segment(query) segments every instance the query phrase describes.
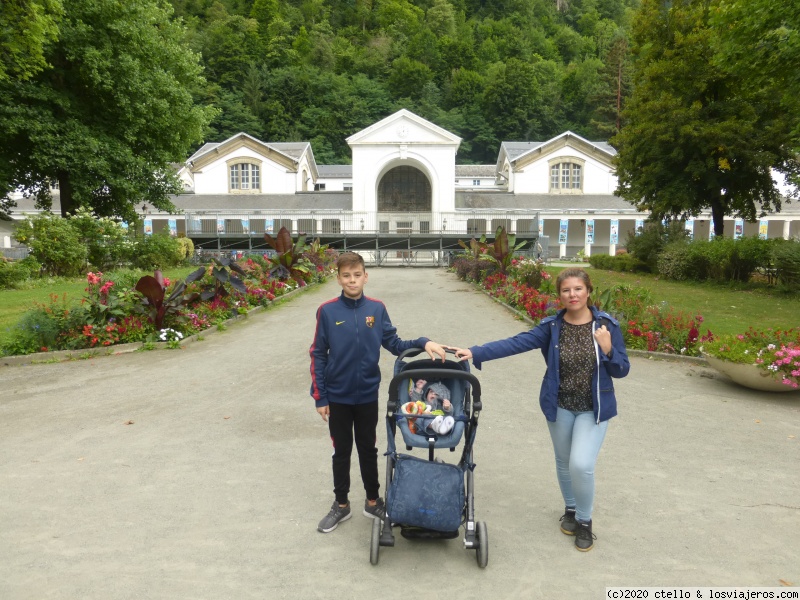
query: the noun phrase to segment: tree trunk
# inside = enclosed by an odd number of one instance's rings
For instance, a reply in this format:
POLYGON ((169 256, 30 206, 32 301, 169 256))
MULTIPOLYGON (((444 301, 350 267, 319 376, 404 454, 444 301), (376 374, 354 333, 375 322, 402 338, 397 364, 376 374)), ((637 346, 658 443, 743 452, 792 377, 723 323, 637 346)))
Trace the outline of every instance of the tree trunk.
POLYGON ((724 230, 724 205, 718 200, 711 202, 711 207, 714 231, 715 236, 722 237, 724 230))
POLYGON ((75 210, 73 191, 69 174, 63 170, 58 173, 58 177, 60 196, 61 217, 67 218, 68 214, 74 214, 75 210))

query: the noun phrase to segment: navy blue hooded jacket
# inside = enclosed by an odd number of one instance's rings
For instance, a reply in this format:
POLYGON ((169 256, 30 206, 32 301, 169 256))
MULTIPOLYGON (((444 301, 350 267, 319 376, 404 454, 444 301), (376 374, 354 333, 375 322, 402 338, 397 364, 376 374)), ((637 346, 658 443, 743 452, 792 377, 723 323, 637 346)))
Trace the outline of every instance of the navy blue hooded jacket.
MULTIPOLYGON (((548 421, 555 421, 558 403, 558 394, 560 383, 560 353, 559 342, 563 317, 566 311, 562 310, 557 315, 545 318, 532 329, 509 338, 469 348, 473 355, 473 365, 480 370, 482 362, 518 354, 530 350, 540 348, 547 366, 540 390, 540 406, 548 421)), ((629 373, 630 365, 623 337, 617 321, 607 313, 599 311, 591 305, 594 320, 593 329, 600 326, 598 319, 602 320, 611 333, 612 350, 610 357, 603 353, 595 342, 596 364, 592 381, 593 410, 597 423, 607 420, 617 415, 617 405, 612 378, 623 378, 629 373)))
POLYGON ((399 338, 383 303, 365 296, 355 300, 348 298, 343 291, 340 296, 321 305, 317 312, 317 323, 313 342, 310 349, 311 363, 311 394, 318 408, 326 406, 330 403, 359 404, 377 401, 381 375, 379 365, 381 345, 396 356, 410 348, 423 348, 430 339, 423 337, 409 342, 399 338))

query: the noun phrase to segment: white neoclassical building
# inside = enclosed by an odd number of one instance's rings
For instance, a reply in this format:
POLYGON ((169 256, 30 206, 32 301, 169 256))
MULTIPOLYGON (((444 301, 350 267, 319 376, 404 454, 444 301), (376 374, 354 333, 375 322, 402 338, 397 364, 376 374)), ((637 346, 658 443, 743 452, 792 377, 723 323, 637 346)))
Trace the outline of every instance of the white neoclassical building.
MULTIPOLYGON (((215 250, 265 250, 264 233, 276 233, 283 225, 295 234, 301 232, 337 247, 367 252, 380 263, 382 257, 408 257, 458 248, 457 241, 486 234, 490 239, 500 224, 523 240, 542 242, 550 257, 570 257, 579 253, 614 253, 648 216, 613 194, 618 184, 613 165, 614 149, 605 142, 591 142, 569 131, 544 142, 502 142, 495 165, 457 165, 460 137, 406 110, 401 110, 346 139, 352 151, 352 165, 317 165, 310 142, 268 143, 242 132, 220 143, 206 143, 178 169, 186 193, 171 198, 180 213, 167 215, 145 206, 142 211, 145 233, 165 231, 190 236, 197 246, 215 250)), ((789 203, 780 214, 770 215, 753 224, 730 219, 725 231, 732 234, 790 238, 800 236, 800 212, 789 203)), ((708 237, 712 229, 710 214, 703 214, 685 224, 694 237, 708 237)), ((34 209, 21 197, 15 219, 34 209)), ((6 227, 4 243, 8 245, 10 227, 6 227)))

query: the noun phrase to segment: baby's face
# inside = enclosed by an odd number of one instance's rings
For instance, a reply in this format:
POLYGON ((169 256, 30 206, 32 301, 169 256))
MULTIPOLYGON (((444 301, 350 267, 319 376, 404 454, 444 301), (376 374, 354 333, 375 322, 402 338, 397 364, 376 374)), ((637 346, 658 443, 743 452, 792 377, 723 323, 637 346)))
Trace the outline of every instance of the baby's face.
POLYGON ((440 400, 440 396, 434 391, 429 389, 426 396, 426 400, 430 402, 434 402, 438 400, 440 400))

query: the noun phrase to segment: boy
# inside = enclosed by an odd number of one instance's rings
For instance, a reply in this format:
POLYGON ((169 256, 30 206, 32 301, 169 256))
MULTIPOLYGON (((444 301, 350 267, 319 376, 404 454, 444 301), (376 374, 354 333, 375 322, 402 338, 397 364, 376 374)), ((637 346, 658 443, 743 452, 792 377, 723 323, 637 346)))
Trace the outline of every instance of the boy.
POLYGON ((352 516, 348 497, 350 485, 350 461, 354 439, 358 453, 361 475, 366 494, 363 515, 383 520, 385 514, 384 502, 379 496, 377 456, 378 391, 381 378, 379 360, 381 345, 396 356, 408 348, 423 347, 434 361, 437 354, 445 361, 445 350, 438 344, 422 337, 412 341, 404 341, 399 338, 383 303, 364 296, 363 289, 368 279, 363 258, 355 252, 345 252, 337 260, 337 280, 342 289, 340 296, 321 305, 317 312, 317 324, 311 349, 311 394, 315 401, 317 411, 328 424, 334 450, 332 461, 335 499, 329 512, 318 525, 318 531, 327 533, 352 516))

